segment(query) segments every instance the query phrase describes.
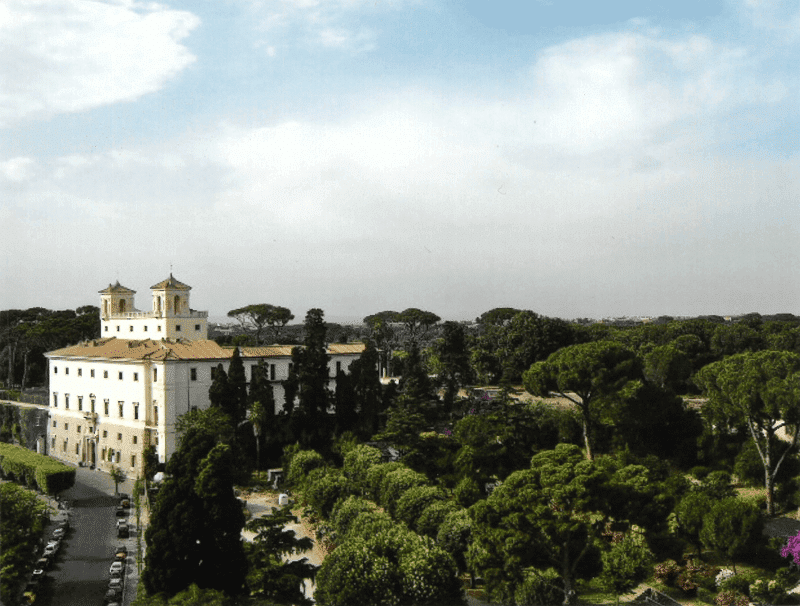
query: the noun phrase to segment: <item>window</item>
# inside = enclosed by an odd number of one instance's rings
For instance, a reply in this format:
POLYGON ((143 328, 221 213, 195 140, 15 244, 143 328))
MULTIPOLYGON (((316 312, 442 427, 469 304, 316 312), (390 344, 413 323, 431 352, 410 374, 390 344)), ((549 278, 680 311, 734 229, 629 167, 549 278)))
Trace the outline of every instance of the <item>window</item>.
POLYGON ((94 413, 95 413, 95 399, 93 398, 90 399, 91 408, 91 412, 94 413))
POLYGON ((116 463, 119 464, 121 460, 121 452, 117 451, 119 452, 116 452, 116 463))
POLYGON ((116 327, 117 332, 120 332, 120 327, 118 324, 116 327))
POLYGON ((157 381, 158 379, 158 370, 159 369, 155 368, 153 370, 153 381, 157 381))
POLYGON ((154 421, 157 425, 158 421, 158 417, 159 413, 158 406, 154 406, 154 421))
POLYGON ((81 433, 82 426, 80 425, 78 425, 77 428, 77 433, 81 433))
POLYGON ((129 325, 129 332, 133 332, 134 330, 134 328, 132 324, 130 327, 129 325))
POLYGON ((103 438, 107 438, 108 434, 107 430, 104 430, 103 433, 103 438))
POLYGON ((122 418, 123 416, 123 414, 124 402, 120 401, 118 403, 118 409, 119 417, 122 418))
POLYGON ((55 392, 53 395, 53 407, 58 407, 58 396, 55 392))
POLYGON ((109 416, 109 401, 110 400, 106 399, 104 401, 104 412, 105 416, 109 416))
POLYGON ((52 438, 51 436, 51 449, 54 449, 55 447, 55 441, 56 439, 54 435, 52 438))
POLYGON ((139 443, 138 442, 138 436, 134 435, 132 439, 132 443, 135 444, 139 443))
POLYGON ((67 394, 65 394, 65 408, 68 409, 69 409, 69 395, 67 394))
POLYGON ((82 402, 83 398, 82 396, 78 396, 78 410, 82 412, 83 408, 82 402))
POLYGON ((53 370, 55 375, 56 374, 58 373, 58 367, 56 366, 54 366, 53 370))
POLYGON ((69 427, 69 423, 65 423, 64 426, 65 431, 67 431, 69 427))
POLYGON ((176 332, 180 332, 181 330, 181 326, 180 324, 176 324, 175 326, 175 330, 176 332))
POLYGON ((78 368, 77 371, 78 376, 82 376, 82 368, 78 368))
POLYGON ((144 327, 144 332, 147 332, 148 331, 148 327, 146 324, 144 327))
POLYGON ((68 375, 69 373, 69 368, 67 367, 65 367, 65 375, 68 375))
POLYGON ((106 326, 108 325, 104 326, 104 331, 106 331, 107 333, 108 329, 108 326, 106 326))
POLYGON ((123 373, 121 370, 118 374, 118 378, 119 380, 123 380, 123 373))
POLYGON ((200 331, 201 327, 201 325, 200 324, 196 324, 195 327, 195 331, 200 331))
POLYGON ((158 446, 159 444, 159 438, 157 435, 155 438, 155 445, 158 446))
POLYGON ((338 361, 336 363, 336 373, 339 374, 337 373, 341 372, 341 363, 342 362, 338 361))
POLYGON ((91 434, 94 433, 94 428, 93 426, 89 426, 88 428, 87 426, 87 433, 91 434))
POLYGON ((108 372, 109 371, 105 370, 103 372, 103 378, 108 378, 108 372))
POLYGON ((131 466, 133 469, 136 465, 136 455, 134 454, 135 455, 131 455, 131 466))
POLYGON ((136 383, 138 380, 138 374, 139 373, 135 372, 133 374, 133 379, 136 383))
POLYGON ((57 428, 57 421, 55 420, 53 420, 52 425, 53 428, 57 428))
POLYGON ((162 331, 162 326, 160 325, 157 326, 157 331, 160 332, 162 331))
POLYGON ((90 377, 93 378, 95 377, 95 371, 94 369, 90 369, 90 377))
POLYGON ((63 444, 63 452, 66 452, 67 450, 68 443, 68 439, 65 438, 63 444))
POLYGON ((134 403, 134 419, 137 420, 139 419, 139 407, 138 403, 134 403))
POLYGON ((191 379, 192 381, 196 381, 197 379, 197 369, 195 368, 191 368, 190 371, 191 379))
POLYGON ((122 439, 122 433, 118 433, 117 437, 118 441, 121 441, 122 439))
POLYGON ((106 450, 104 447, 101 452, 101 460, 105 460, 106 458, 106 450))
POLYGON ((270 380, 275 380, 276 372, 276 367, 274 364, 270 364, 270 380))
POLYGON ((77 456, 80 452, 80 443, 76 443, 75 448, 75 453, 77 456))

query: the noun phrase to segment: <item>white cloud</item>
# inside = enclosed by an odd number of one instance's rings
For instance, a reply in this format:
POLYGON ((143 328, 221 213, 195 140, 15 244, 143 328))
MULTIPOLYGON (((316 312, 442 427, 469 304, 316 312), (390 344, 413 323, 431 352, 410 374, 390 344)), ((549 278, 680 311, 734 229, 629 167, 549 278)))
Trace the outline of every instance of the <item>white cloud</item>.
POLYGON ((30 180, 35 175, 36 163, 33 159, 26 157, 15 157, 4 161, 0 161, 0 178, 4 179, 10 182, 19 183, 30 180))
POLYGON ((160 89, 169 80, 194 61, 193 55, 180 42, 200 21, 189 12, 170 10, 158 5, 133 2, 99 2, 88 0, 7 0, 0 8, 0 85, 0 126, 31 117, 46 117, 53 114, 76 112, 113 103, 130 101, 160 89))

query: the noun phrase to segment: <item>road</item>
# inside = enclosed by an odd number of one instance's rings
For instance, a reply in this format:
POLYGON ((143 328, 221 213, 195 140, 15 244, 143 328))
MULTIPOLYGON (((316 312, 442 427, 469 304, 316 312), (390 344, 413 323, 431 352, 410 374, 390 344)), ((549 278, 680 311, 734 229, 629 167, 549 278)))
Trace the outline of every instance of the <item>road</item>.
MULTIPOLYGON (((53 564, 47 574, 48 578, 35 604, 46 606, 101 606, 107 589, 110 565, 113 560, 116 547, 121 544, 126 544, 129 550, 124 601, 128 605, 135 595, 136 581, 135 539, 133 533, 128 540, 117 540, 115 510, 119 500, 114 497, 114 483, 106 473, 78 467, 75 485, 60 495, 62 499, 71 502, 70 529, 53 564)), ((132 493, 133 481, 127 481, 120 485, 120 492, 132 493)))

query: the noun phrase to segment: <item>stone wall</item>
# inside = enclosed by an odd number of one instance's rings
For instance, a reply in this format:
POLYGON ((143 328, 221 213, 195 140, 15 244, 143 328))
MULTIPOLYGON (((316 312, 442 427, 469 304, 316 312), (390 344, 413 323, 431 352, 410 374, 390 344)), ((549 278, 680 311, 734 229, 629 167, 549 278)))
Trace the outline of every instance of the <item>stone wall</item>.
POLYGON ((39 406, 4 400, 0 402, 0 441, 20 445, 37 452, 37 441, 40 445, 41 454, 48 454, 45 450, 49 412, 47 407, 39 406))

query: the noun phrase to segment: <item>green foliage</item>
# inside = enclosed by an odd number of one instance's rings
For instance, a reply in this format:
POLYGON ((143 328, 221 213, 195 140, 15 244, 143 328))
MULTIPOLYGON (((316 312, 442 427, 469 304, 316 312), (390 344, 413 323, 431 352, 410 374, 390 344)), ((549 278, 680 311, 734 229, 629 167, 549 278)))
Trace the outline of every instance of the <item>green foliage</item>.
POLYGON ((448 515, 461 509, 453 500, 435 500, 424 508, 418 518, 413 522, 412 526, 419 534, 436 538, 441 527, 448 515))
POLYGON ((0 537, 2 537, 2 547, 0 553, 0 601, 6 604, 15 603, 21 587, 26 581, 35 559, 36 549, 46 522, 49 509, 33 492, 11 483, 3 482, 0 486, 0 537))
POLYGON ((372 502, 357 496, 352 495, 344 499, 342 499, 335 504, 331 513, 330 521, 336 533, 337 537, 343 537, 347 535, 354 521, 361 513, 377 511, 377 506, 372 502))
POLYGON ((512 595, 522 581, 521 570, 531 567, 542 569, 555 567, 562 579, 564 596, 570 600, 574 592, 576 578, 595 575, 596 554, 605 526, 613 520, 618 523, 633 519, 646 520, 650 526, 658 529, 664 522, 658 519, 659 512, 665 518, 668 511, 660 505, 651 511, 642 511, 642 504, 655 493, 646 471, 632 466, 617 470, 610 459, 587 461, 576 445, 558 445, 555 450, 538 453, 531 460, 530 468, 512 473, 488 498, 475 504, 470 510, 473 521, 473 543, 468 553, 468 561, 473 569, 484 577, 490 597, 501 598, 512 595))
POLYGON ((466 557, 467 551, 472 541, 472 531, 473 523, 467 509, 459 509, 449 514, 443 521, 438 531, 436 539, 437 543, 448 553, 452 556, 460 571, 465 571, 467 568, 466 557))
POLYGON ((610 549, 601 555, 603 570, 600 578, 603 586, 616 596, 629 592, 647 577, 652 564, 653 556, 643 536, 630 532, 624 536, 622 540, 612 545, 610 549))
POLYGON ((699 557, 701 555, 702 543, 700 537, 703 526, 703 521, 713 502, 707 493, 700 491, 693 491, 683 497, 674 510, 675 520, 675 529, 677 534, 696 548, 699 557))
POLYGON ((386 475, 396 470, 406 468, 401 462, 389 462, 387 463, 381 463, 370 466, 367 470, 366 475, 366 486, 367 494, 374 502, 380 502, 381 488, 384 479, 386 475))
POLYGON ((552 391, 573 402, 581 412, 587 456, 590 460, 593 456, 592 450, 594 427, 601 415, 603 404, 608 402, 609 397, 615 395, 630 381, 641 377, 640 362, 634 352, 617 343, 611 342, 591 342, 563 348, 553 354, 545 361, 534 364, 523 375, 523 383, 530 394, 547 397, 552 391))
POLYGON ((75 469, 48 457, 15 445, 0 443, 0 466, 5 476, 23 485, 38 489, 47 494, 56 494, 73 486, 76 473, 75 469))
POLYGON ((459 505, 463 507, 469 507, 477 502, 486 496, 484 491, 475 479, 471 477, 464 477, 458 483, 453 492, 454 498, 459 505))
POLYGON ((788 352, 762 351, 761 352, 733 355, 705 367, 696 375, 694 381, 710 399, 703 410, 710 424, 746 427, 762 457, 767 495, 767 514, 774 514, 773 492, 775 479, 786 454, 793 449, 800 434, 800 355, 788 352), (791 444, 783 444, 776 438, 776 432, 782 428, 793 437, 791 444))
POLYGON ((308 474, 314 469, 322 467, 326 464, 321 455, 315 451, 311 450, 301 450, 292 456, 288 469, 286 479, 289 486, 302 487, 308 474))
POLYGON ((170 459, 166 470, 170 477, 165 481, 154 503, 145 537, 148 545, 142 579, 145 589, 149 595, 163 593, 170 597, 194 584, 207 588, 218 589, 232 596, 242 592, 246 567, 245 557, 240 537, 244 522, 244 515, 240 504, 235 497, 233 485, 234 460, 229 445, 216 442, 215 434, 199 425, 192 425, 183 436, 179 447, 170 459))
POLYGON ((118 494, 119 492, 118 488, 120 483, 124 482, 127 477, 124 470, 122 470, 119 466, 113 465, 110 471, 110 475, 115 484, 115 494, 118 494))
POLYGON ((514 601, 517 606, 549 606, 561 603, 563 599, 563 592, 559 575, 555 569, 551 568, 540 570, 532 568, 524 570, 523 579, 514 592, 514 601))
POLYGON ((257 533, 252 543, 248 545, 246 550, 248 562, 247 584, 252 594, 281 603, 304 604, 313 603, 303 594, 304 579, 314 579, 318 568, 309 563, 305 557, 287 560, 288 556, 296 556, 313 548, 313 541, 307 537, 298 538, 293 530, 286 529, 287 524, 296 523, 297 519, 287 506, 268 515, 251 520, 246 526, 247 530, 257 533))
POLYGON ((227 316, 236 319, 248 334, 252 335, 255 345, 261 344, 263 331, 268 325, 272 330, 272 342, 279 342, 282 328, 294 318, 289 309, 284 307, 267 304, 251 304, 228 312, 227 316))
POLYGON ((394 514, 396 519, 405 523, 411 528, 415 528, 423 512, 428 506, 437 501, 445 501, 447 497, 440 488, 431 486, 421 485, 413 486, 401 494, 394 510, 394 514))
POLYGON ((701 540, 707 547, 718 551, 730 559, 735 573, 735 561, 757 546, 762 539, 761 533, 763 526, 762 514, 754 505, 733 497, 718 502, 711 508, 704 518, 703 525, 700 535, 701 540))
POLYGON ((403 467, 387 473, 381 484, 379 504, 392 514, 393 516, 396 512, 399 500, 403 493, 412 487, 428 485, 428 480, 425 476, 406 467, 403 467))
POLYGON ((644 357, 644 375, 648 381, 663 389, 667 389, 675 393, 683 393, 692 372, 690 357, 676 345, 672 343, 656 347, 644 357))
POLYGON ((303 487, 303 494, 309 505, 324 518, 330 517, 333 508, 337 501, 349 495, 349 483, 341 471, 334 469, 327 469, 322 473, 309 475, 303 487))
POLYGON ((367 492, 367 472, 374 465, 380 464, 382 460, 382 455, 381 451, 373 447, 362 444, 352 449, 345 454, 343 464, 343 472, 352 484, 352 490, 357 493, 364 494, 367 492))
POLYGON ((325 559, 317 577, 317 588, 314 597, 321 606, 370 606, 395 604, 422 605, 427 604, 434 605, 463 604, 463 599, 453 560, 430 540, 395 525, 368 537, 354 537, 342 544, 325 559))

